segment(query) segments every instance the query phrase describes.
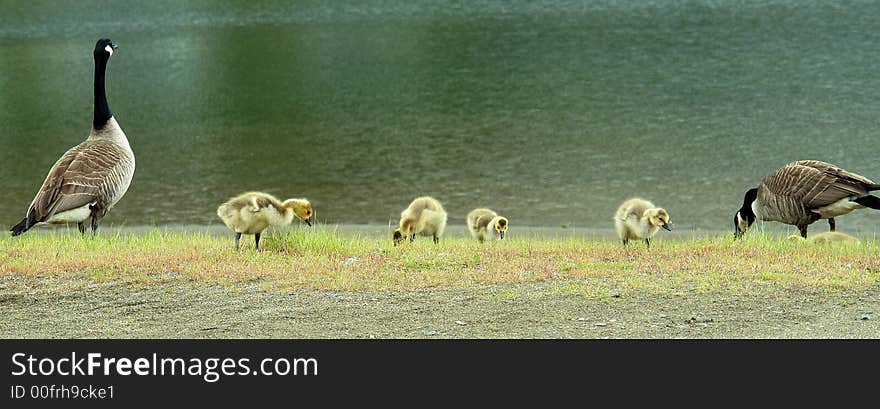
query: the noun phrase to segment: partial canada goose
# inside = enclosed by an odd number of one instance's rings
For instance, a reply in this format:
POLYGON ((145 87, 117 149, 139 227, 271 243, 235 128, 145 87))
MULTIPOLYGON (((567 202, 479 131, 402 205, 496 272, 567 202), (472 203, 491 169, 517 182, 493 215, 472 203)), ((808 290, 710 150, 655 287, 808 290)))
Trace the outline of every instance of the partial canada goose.
POLYGON ((95 67, 94 76, 94 111, 92 127, 88 139, 67 151, 51 168, 42 186, 27 211, 26 217, 11 229, 13 236, 20 235, 36 225, 44 223, 50 224, 77 223, 81 234, 85 232, 85 222, 90 219, 92 234, 97 230, 99 221, 126 194, 135 170, 135 158, 125 134, 110 111, 105 92, 105 72, 109 59, 117 47, 108 39, 99 39, 94 50, 95 67))
POLYGON ((808 238, 805 238, 799 235, 793 234, 787 237, 788 240, 797 241, 803 241, 820 244, 840 242, 845 242, 860 243, 860 240, 850 235, 835 231, 828 231, 812 235, 808 238))
POLYGON ((835 230, 834 217, 844 215, 856 209, 867 207, 880 210, 880 198, 870 195, 869 191, 880 190, 880 186, 869 179, 847 171, 828 163, 812 160, 791 162, 766 176, 758 187, 747 191, 742 206, 734 216, 735 238, 741 237, 758 218, 765 221, 777 221, 798 227, 802 237, 807 238, 807 226, 820 219, 828 219, 831 231, 835 230))
POLYGON ((431 197, 425 196, 414 199, 407 208, 402 212, 398 227, 392 232, 392 238, 395 245, 400 244, 407 236, 412 243, 416 235, 427 236, 433 237, 434 243, 438 243, 440 238, 444 233, 447 221, 447 214, 440 202, 431 197))
POLYGON ((489 209, 483 208, 473 209, 467 216, 466 222, 472 237, 482 242, 487 239, 494 239, 496 238, 503 239, 509 226, 508 219, 489 209))
POLYGON ((648 248, 650 248, 650 240, 661 227, 671 232, 670 218, 666 210, 662 208, 657 207, 652 203, 646 200, 638 198, 633 198, 623 202, 618 208, 614 216, 615 228, 619 238, 625 246, 631 240, 644 240, 648 248))
POLYGON ((242 234, 251 234, 255 236, 255 248, 259 250, 260 234, 270 226, 282 226, 290 224, 295 216, 311 226, 311 220, 314 216, 314 211, 309 201, 305 199, 289 199, 282 202, 270 194, 259 192, 248 192, 235 197, 220 206, 217 210, 217 215, 223 220, 224 224, 235 232, 235 249, 239 248, 239 242, 242 234))

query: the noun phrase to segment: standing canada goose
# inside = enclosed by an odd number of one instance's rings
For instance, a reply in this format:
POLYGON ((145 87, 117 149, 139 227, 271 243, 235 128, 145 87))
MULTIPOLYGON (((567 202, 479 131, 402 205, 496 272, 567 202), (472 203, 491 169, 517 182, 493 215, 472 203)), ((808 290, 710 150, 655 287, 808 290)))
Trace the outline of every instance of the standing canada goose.
POLYGON ((644 240, 648 248, 650 248, 650 240, 661 227, 671 232, 671 226, 669 222, 669 215, 665 209, 657 207, 652 203, 646 200, 638 198, 633 198, 623 202, 618 208, 614 216, 615 228, 619 238, 625 246, 631 240, 644 240))
POLYGON ((855 243, 861 243, 857 238, 847 234, 835 231, 828 231, 812 235, 806 239, 802 236, 793 234, 788 236, 787 239, 793 241, 803 241, 820 244, 833 243, 844 243, 848 242, 855 243))
POLYGON ((67 151, 51 168, 42 186, 30 205, 25 218, 11 229, 13 236, 20 235, 36 225, 43 223, 52 224, 77 223, 81 234, 85 232, 85 222, 89 220, 93 234, 97 230, 99 221, 126 194, 135 170, 135 158, 125 134, 110 111, 105 92, 105 73, 108 62, 117 46, 108 39, 99 39, 94 50, 95 67, 94 76, 94 113, 92 126, 88 139, 67 151))
POLYGON ((411 243, 417 234, 424 236, 432 236, 435 244, 439 242, 439 239, 444 233, 447 221, 447 214, 440 202, 431 197, 425 196, 414 199, 407 208, 402 212, 398 228, 393 231, 392 238, 395 245, 399 244, 408 236, 411 243))
POLYGON ((260 234, 270 226, 282 226, 290 224, 295 216, 311 226, 311 219, 315 214, 309 201, 305 199, 289 199, 282 202, 270 194, 259 192, 248 192, 235 197, 220 206, 217 210, 217 215, 223 220, 224 224, 235 232, 235 248, 239 250, 241 234, 252 234, 255 238, 255 248, 259 250, 260 234))
POLYGON ((509 225, 507 218, 500 216, 495 212, 489 209, 483 208, 473 209, 467 216, 466 222, 471 235, 482 243, 487 239, 492 239, 496 238, 503 239, 505 235, 509 225))
POLYGON ((747 191, 742 206, 734 216, 735 238, 741 237, 758 218, 765 221, 776 221, 798 227, 802 237, 807 238, 807 226, 820 219, 828 219, 831 231, 835 230, 834 217, 844 215, 856 209, 867 207, 880 210, 880 198, 870 195, 869 191, 880 190, 880 185, 862 176, 852 173, 828 163, 812 160, 791 162, 766 176, 758 187, 747 191))

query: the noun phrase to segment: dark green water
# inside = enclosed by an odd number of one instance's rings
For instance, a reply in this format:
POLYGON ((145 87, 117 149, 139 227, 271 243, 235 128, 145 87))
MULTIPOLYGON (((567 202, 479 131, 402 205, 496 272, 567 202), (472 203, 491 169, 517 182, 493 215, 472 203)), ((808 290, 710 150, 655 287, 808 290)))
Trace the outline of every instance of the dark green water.
MULTIPOLYGON (((880 180, 877 143, 880 76, 880 4, 875 2, 773 1, 369 1, 293 1, 20 2, 0 1, 0 204, 0 223, 9 226, 21 218, 52 163, 67 149, 86 137, 91 119, 92 48, 97 37, 110 37, 120 46, 109 65, 107 97, 138 158, 132 187, 105 222, 118 225, 219 223, 214 209, 228 197, 246 190, 264 190, 283 197, 310 197, 321 219, 333 223, 389 223, 415 195, 430 194, 442 200, 457 225, 471 207, 490 206, 507 215, 514 225, 610 228, 615 205, 630 195, 642 195, 667 208, 677 226, 686 229, 727 229, 745 191, 778 166, 796 159, 822 159, 880 180)), ((840 230, 874 231, 880 224, 880 213, 864 210, 839 219, 840 230)))

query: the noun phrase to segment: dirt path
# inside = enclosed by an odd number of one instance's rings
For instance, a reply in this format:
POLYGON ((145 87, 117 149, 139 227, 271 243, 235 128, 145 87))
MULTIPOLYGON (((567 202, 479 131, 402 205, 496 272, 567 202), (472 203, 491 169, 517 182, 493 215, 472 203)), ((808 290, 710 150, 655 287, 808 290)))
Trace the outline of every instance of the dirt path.
POLYGON ((211 286, 171 276, 152 284, 87 284, 64 290, 56 279, 13 276, 0 277, 0 338, 66 338, 89 337, 138 338, 580 338, 880 338, 880 287, 858 294, 817 294, 793 291, 756 296, 736 296, 694 293, 681 296, 627 296, 603 299, 586 299, 577 295, 553 294, 553 282, 460 289, 443 289, 403 292, 362 292, 356 293, 300 292, 281 294, 261 292, 258 283, 234 287, 211 286))

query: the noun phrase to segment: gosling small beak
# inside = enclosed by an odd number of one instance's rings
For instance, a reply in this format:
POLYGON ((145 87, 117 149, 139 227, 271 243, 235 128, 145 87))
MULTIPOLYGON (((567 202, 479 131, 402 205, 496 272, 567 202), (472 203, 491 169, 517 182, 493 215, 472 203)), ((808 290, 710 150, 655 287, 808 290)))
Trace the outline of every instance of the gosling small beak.
POLYGON ((303 221, 307 224, 307 225, 311 227, 312 225, 311 218, 308 218, 303 221))
POLYGON ((505 233, 506 232, 503 231, 499 232, 500 236, 500 239, 504 239, 505 235, 505 233))
POLYGON ((666 223, 661 226, 661 227, 666 230, 668 231, 672 231, 671 225, 668 223, 666 223))

